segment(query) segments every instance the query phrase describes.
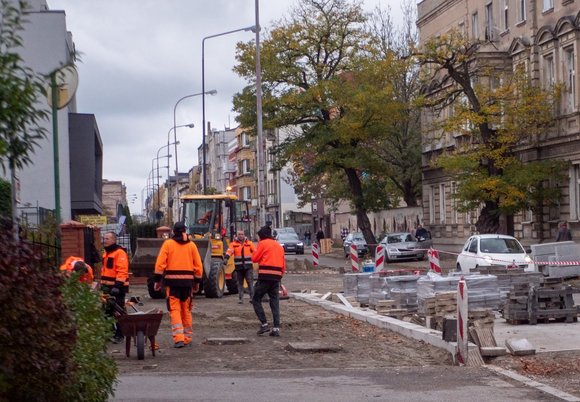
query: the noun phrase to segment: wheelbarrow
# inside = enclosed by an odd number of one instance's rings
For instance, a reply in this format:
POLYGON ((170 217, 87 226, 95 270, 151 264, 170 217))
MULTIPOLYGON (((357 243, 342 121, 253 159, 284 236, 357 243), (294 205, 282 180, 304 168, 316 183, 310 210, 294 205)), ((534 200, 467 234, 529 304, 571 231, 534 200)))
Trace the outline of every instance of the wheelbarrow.
POLYGON ((137 354, 138 360, 144 360, 145 351, 146 337, 149 341, 152 354, 155 357, 155 337, 157 333, 163 316, 163 312, 157 308, 147 313, 123 314, 116 316, 117 322, 126 340, 126 356, 130 357, 131 344, 134 337, 137 350, 137 354))

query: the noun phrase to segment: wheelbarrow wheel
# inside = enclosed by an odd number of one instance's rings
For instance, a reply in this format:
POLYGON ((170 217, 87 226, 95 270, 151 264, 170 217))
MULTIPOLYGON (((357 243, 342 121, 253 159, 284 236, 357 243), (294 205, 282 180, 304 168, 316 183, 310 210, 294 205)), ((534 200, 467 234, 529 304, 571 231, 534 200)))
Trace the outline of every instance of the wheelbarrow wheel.
POLYGON ((136 339, 137 353, 138 360, 144 360, 145 348, 145 336, 143 331, 138 331, 136 335, 136 339))

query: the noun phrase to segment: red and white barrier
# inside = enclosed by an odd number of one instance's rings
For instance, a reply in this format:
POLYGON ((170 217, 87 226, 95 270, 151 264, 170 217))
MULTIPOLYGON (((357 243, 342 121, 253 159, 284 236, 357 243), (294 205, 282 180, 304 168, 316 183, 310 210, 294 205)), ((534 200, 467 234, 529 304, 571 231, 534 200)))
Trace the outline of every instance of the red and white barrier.
POLYGON ((313 243, 311 249, 313 266, 315 267, 319 266, 319 246, 317 243, 313 243))
POLYGON ((439 255, 439 254, 438 250, 431 248, 428 250, 428 254, 430 269, 434 272, 441 274, 442 272, 440 264, 439 255))
POLYGON ((468 357, 468 335, 467 331, 468 317, 468 298, 466 281, 463 275, 458 282, 457 293, 457 362, 461 365, 466 365, 468 357))
POLYGON ((385 247, 381 245, 377 245, 375 253, 375 272, 378 272, 384 269, 385 261, 385 247))
POLYGON ((352 272, 360 272, 360 269, 358 257, 358 252, 356 244, 351 244, 350 249, 350 254, 351 266, 352 272))

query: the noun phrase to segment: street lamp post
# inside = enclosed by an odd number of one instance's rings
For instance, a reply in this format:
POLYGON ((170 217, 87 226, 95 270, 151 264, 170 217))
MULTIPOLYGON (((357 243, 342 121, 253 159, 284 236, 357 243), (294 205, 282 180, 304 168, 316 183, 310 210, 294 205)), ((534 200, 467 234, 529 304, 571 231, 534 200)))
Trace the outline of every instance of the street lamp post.
POLYGON ((242 28, 221 33, 208 36, 202 39, 202 160, 202 178, 203 182, 202 183, 203 193, 206 194, 206 183, 207 185, 206 176, 206 152, 205 148, 206 142, 206 131, 205 108, 205 64, 204 60, 205 48, 205 41, 208 39, 235 33, 243 31, 254 31, 256 26, 250 26, 248 27, 242 28))
MULTIPOLYGON (((177 105, 182 100, 192 96, 201 95, 198 94, 194 95, 190 95, 179 99, 174 108, 174 122, 173 127, 170 128, 167 135, 167 140, 168 154, 170 145, 175 145, 175 157, 176 169, 175 167, 176 183, 177 183, 178 174, 177 155, 177 145, 179 145, 179 141, 177 141, 176 134, 177 128, 186 127, 190 128, 194 128, 194 124, 192 123, 176 126, 176 118, 175 113, 177 105), (175 132, 174 133, 174 142, 170 144, 170 139, 171 131, 175 132)), ((169 193, 170 176, 169 157, 168 155, 167 168, 167 178, 168 182, 167 189, 167 198, 168 212, 172 210, 169 207, 169 202, 170 200, 169 193)), ((176 189, 177 199, 178 197, 178 191, 176 189)), ((172 224, 168 219, 168 225, 172 224)), ((175 188, 177 189, 177 184, 175 188)), ((171 216, 168 217, 171 218, 171 216)))
MULTIPOLYGON (((166 155, 159 156, 159 151, 162 149, 168 147, 165 145, 158 149, 156 157, 152 159, 152 170, 155 170, 155 177, 157 182, 156 186, 157 186, 156 192, 157 190, 157 211, 155 212, 157 220, 160 209, 160 188, 159 181, 160 177, 159 172, 160 167, 159 166, 159 159, 164 158, 168 158, 168 160, 171 156, 170 154, 166 155), (154 162, 156 162, 156 166, 154 169, 154 162)), ((153 197, 153 201, 155 201, 155 197, 153 197)), ((153 202, 153 207, 155 203, 153 202)))
POLYGON ((262 116, 262 99, 261 76, 261 70, 260 35, 259 12, 259 0, 255 0, 255 26, 258 28, 255 30, 256 50, 255 64, 256 78, 256 98, 257 138, 258 148, 257 153, 258 175, 258 192, 259 224, 260 226, 265 225, 265 208, 266 204, 265 189, 265 176, 266 172, 264 168, 265 164, 265 155, 263 135, 262 116))

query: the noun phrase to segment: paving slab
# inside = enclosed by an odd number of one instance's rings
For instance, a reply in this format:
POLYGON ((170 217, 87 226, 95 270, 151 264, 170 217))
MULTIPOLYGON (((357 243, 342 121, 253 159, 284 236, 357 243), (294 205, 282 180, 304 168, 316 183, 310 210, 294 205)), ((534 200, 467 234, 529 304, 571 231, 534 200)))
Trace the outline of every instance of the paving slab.
POLYGON ((579 333, 580 335, 580 323, 554 323, 556 322, 533 325, 524 324, 520 325, 513 325, 509 324, 502 318, 497 318, 494 323, 494 335, 498 345, 505 345, 506 340, 515 339, 527 339, 535 348, 537 353, 573 350, 580 350, 579 333))

